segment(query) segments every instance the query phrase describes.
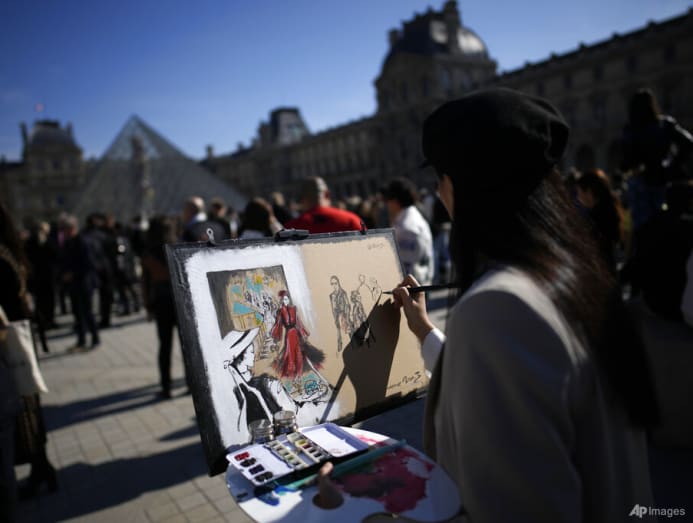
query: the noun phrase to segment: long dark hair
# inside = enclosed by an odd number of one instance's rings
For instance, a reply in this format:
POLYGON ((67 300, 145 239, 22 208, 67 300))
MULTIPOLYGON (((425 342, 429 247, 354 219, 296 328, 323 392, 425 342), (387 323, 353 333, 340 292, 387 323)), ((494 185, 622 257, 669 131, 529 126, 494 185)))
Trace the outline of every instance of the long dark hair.
POLYGON ((145 244, 144 248, 145 252, 165 264, 166 262, 165 250, 164 248, 166 244, 176 243, 177 239, 176 232, 176 223, 173 218, 163 215, 156 215, 150 219, 149 227, 145 236, 145 244))
POLYGON ((628 109, 629 117, 629 124, 633 126, 640 126, 653 124, 659 121, 661 112, 654 93, 650 89, 642 88, 637 90, 630 100, 628 109))
POLYGON ((26 268, 26 259, 21 239, 12 216, 4 203, 0 201, 0 245, 4 245, 19 264, 26 268))
POLYGON ((617 283, 602 259, 585 221, 578 213, 565 188, 558 172, 554 170, 548 174, 530 194, 517 205, 507 210, 478 194, 463 189, 462 175, 452 174, 454 195, 454 217, 451 235, 450 249, 461 292, 467 290, 490 261, 516 267, 529 275, 548 296, 574 330, 581 337, 599 369, 603 371, 609 387, 622 402, 632 423, 638 426, 648 426, 658 421, 653 385, 642 341, 630 322, 617 283))
POLYGON ((267 201, 261 198, 254 198, 248 202, 245 208, 242 219, 242 224, 238 235, 240 235, 247 230, 253 230, 261 232, 264 236, 272 236, 271 225, 273 215, 272 208, 267 201))
POLYGON ((613 192, 607 175, 600 169, 593 168, 581 174, 577 179, 575 183, 581 190, 591 192, 595 200, 595 205, 590 211, 591 218, 596 222, 595 225, 600 228, 600 233, 605 235, 607 239, 614 242, 623 240, 623 211, 620 202, 613 192))

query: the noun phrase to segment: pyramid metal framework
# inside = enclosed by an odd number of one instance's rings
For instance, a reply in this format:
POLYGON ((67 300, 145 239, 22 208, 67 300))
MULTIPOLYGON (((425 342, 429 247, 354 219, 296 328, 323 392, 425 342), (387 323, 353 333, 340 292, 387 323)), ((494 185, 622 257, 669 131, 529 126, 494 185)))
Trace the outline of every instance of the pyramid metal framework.
POLYGON ((213 197, 221 197, 228 206, 241 210, 248 200, 229 184, 219 179, 185 155, 137 116, 131 116, 94 168, 75 206, 74 213, 82 220, 90 213, 95 211, 112 213, 120 222, 128 222, 135 216, 158 214, 179 214, 186 199, 191 196, 201 196, 207 203, 213 197))

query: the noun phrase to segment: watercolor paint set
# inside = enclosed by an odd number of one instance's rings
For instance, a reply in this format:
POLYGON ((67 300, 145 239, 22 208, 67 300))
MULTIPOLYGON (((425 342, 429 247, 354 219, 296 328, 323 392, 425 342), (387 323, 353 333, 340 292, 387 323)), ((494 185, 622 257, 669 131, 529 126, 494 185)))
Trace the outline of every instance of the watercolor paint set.
POLYGON ((330 460, 337 462, 342 458, 368 450, 368 445, 340 427, 331 423, 325 423, 287 434, 265 443, 250 445, 227 455, 228 462, 254 485, 261 486, 269 482, 292 475, 292 479, 298 478, 301 473, 311 473, 323 463, 330 460))

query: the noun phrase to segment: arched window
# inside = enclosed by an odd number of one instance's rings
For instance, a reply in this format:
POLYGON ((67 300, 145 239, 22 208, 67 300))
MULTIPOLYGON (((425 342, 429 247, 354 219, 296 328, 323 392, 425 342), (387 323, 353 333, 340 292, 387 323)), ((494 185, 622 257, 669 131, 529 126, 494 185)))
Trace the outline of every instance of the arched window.
POLYGON ((426 98, 427 97, 429 96, 430 89, 428 76, 424 75, 421 78, 421 91, 422 97, 426 98))
POLYGON ((451 95, 452 85, 451 74, 449 70, 445 68, 443 68, 440 73, 440 81, 441 89, 445 95, 451 95))

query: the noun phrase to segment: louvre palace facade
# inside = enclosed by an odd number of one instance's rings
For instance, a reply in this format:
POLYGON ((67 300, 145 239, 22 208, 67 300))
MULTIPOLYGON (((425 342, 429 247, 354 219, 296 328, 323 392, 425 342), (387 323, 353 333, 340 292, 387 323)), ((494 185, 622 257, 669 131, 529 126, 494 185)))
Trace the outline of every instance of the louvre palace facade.
MULTIPOLYGON (((628 98, 641 86, 652 88, 664 112, 673 115, 685 128, 693 128, 693 9, 660 23, 651 22, 629 33, 607 35, 601 42, 579 46, 571 51, 500 74, 491 53, 481 37, 464 24, 455 0, 447 0, 440 10, 429 9, 388 32, 389 48, 374 84, 377 101, 376 114, 312 134, 297 107, 276 107, 259 127, 251 145, 216 156, 210 147, 201 163, 202 169, 141 120, 134 118, 124 128, 133 131, 120 142, 136 139, 143 143, 147 170, 142 171, 139 159, 124 157, 126 146, 114 157, 108 153, 93 165, 85 162, 70 125, 48 120, 37 121, 30 130, 22 123, 23 157, 21 162, 0 161, 0 193, 18 218, 53 218, 61 211, 95 210, 97 203, 113 201, 111 189, 127 164, 136 180, 138 171, 151 173, 132 187, 142 202, 148 201, 161 212, 177 208, 187 194, 177 194, 171 187, 187 187, 186 178, 207 179, 210 170, 235 202, 279 190, 291 197, 297 181, 306 176, 324 176, 335 198, 372 195, 387 180, 399 175, 410 176, 421 186, 431 186, 434 177, 418 168, 421 162, 420 131, 424 118, 443 102, 484 86, 506 86, 548 98, 561 110, 573 129, 563 169, 599 166, 614 174, 620 163, 619 138, 627 118, 628 98), (156 170, 166 162, 176 164, 166 172, 174 172, 176 183, 157 184, 156 170)), ((203 186, 216 187, 213 179, 203 186)))
POLYGON ((88 165, 83 159, 82 149, 75 140, 72 127, 69 123, 62 127, 58 121, 50 120, 37 120, 29 130, 24 122, 20 126, 23 144, 22 162, 0 161, 0 198, 7 203, 11 212, 19 218, 38 217, 48 218, 56 216, 59 212, 71 209, 76 202, 78 191, 88 177, 88 165))
POLYGON ((596 44, 580 45, 574 50, 498 75, 496 63, 482 39, 463 23, 456 2, 448 0, 440 11, 430 9, 388 32, 389 49, 375 83, 378 110, 372 116, 312 134, 301 116, 299 107, 283 107, 273 110, 267 121, 261 124, 251 146, 215 156, 210 147, 202 164, 248 196, 265 196, 273 190, 281 190, 290 196, 297 180, 306 176, 323 175, 336 198, 371 194, 387 179, 400 175, 411 176, 423 187, 432 184, 431 175, 418 169, 421 159, 419 134, 424 117, 443 102, 477 88, 488 86, 505 86, 548 98, 563 112, 572 129, 571 142, 562 167, 584 169, 595 165, 614 173, 620 162, 619 138, 627 118, 628 99, 639 88, 645 86, 655 91, 663 112, 674 115, 685 128, 693 128, 693 26, 693 10, 659 23, 652 22, 627 34, 613 34, 596 44))

